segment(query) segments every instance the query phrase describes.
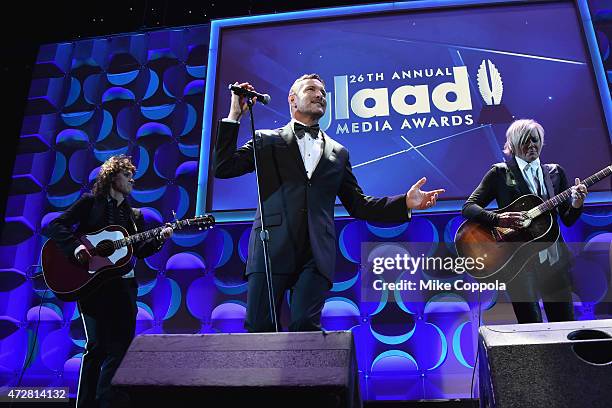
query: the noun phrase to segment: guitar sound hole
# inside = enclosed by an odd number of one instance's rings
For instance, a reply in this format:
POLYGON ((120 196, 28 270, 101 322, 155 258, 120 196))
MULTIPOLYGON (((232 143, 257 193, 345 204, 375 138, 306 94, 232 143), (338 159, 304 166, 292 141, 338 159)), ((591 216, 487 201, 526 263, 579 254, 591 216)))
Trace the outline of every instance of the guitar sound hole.
POLYGON ((96 245, 96 251, 95 251, 97 255, 103 257, 107 257, 111 255, 115 250, 114 246, 113 241, 109 240, 103 240, 96 245))

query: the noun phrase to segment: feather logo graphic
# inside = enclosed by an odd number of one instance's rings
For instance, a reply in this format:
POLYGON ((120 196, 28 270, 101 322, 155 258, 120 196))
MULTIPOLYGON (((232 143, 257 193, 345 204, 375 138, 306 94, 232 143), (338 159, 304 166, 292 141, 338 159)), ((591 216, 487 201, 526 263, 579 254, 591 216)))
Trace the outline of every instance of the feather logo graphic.
POLYGON ((477 74, 477 82, 480 93, 486 105, 500 105, 501 103, 503 92, 503 84, 501 76, 497 68, 489 59, 482 61, 477 74))

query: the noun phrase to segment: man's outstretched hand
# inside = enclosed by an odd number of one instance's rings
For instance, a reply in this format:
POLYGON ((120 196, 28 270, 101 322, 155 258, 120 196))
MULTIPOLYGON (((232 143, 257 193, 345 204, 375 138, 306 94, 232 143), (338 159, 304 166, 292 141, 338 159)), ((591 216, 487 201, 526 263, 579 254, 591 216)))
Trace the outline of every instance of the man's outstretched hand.
POLYGON ((409 209, 415 209, 420 210, 427 209, 433 207, 436 203, 438 195, 446 191, 443 189, 438 189, 430 191, 422 191, 421 188, 426 182, 426 178, 424 176, 412 186, 409 190, 406 195, 406 204, 409 209))

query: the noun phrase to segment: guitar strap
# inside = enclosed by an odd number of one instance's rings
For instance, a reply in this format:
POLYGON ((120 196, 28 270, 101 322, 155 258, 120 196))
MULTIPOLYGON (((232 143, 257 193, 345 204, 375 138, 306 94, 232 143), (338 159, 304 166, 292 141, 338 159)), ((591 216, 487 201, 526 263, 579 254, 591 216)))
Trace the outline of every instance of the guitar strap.
POLYGON ((130 219, 134 228, 135 233, 138 233, 138 229, 134 219, 134 211, 130 206, 130 219))

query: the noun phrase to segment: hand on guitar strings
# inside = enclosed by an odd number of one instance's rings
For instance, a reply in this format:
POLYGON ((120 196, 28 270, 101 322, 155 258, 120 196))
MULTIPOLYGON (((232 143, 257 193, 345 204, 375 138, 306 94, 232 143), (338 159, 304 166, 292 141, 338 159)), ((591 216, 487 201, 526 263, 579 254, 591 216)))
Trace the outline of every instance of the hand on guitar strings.
POLYGON ((571 192, 572 206, 575 208, 581 208, 584 203, 584 201, 588 193, 586 185, 582 184, 579 178, 575 178, 575 185, 571 187, 571 192))
POLYGON ((82 245, 82 249, 81 249, 76 253, 75 257, 78 262, 83 265, 87 265, 92 256, 87 249, 83 246, 82 245))
POLYGON ((499 214, 498 219, 498 226, 504 228, 519 229, 523 227, 523 224, 526 217, 524 213, 520 212, 507 212, 505 213, 499 214))

